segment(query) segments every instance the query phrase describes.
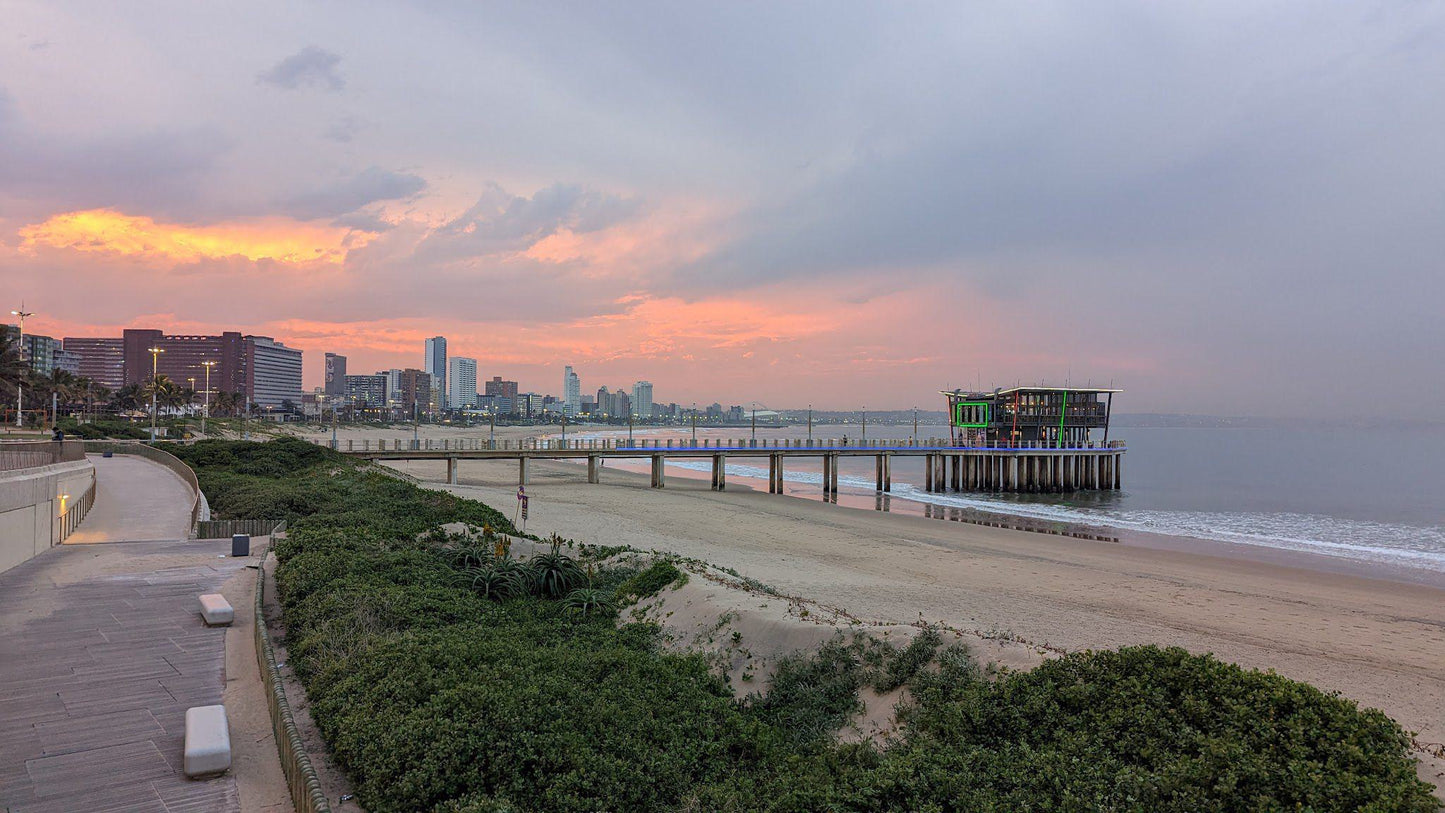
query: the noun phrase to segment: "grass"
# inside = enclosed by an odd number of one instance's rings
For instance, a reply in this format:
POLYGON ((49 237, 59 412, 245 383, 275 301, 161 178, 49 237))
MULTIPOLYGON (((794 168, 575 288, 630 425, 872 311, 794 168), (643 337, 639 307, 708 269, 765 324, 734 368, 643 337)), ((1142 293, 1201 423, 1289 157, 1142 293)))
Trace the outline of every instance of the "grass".
POLYGON ((291 662, 305 685, 317 725, 369 811, 486 811, 1172 811, 1353 810, 1422 813, 1438 808, 1407 756, 1407 735, 1384 715, 1297 682, 1175 649, 1144 647, 1066 655, 1028 672, 986 678, 964 650, 925 632, 901 649, 864 639, 836 640, 810 655, 785 659, 767 689, 739 701, 702 656, 667 653, 653 624, 620 623, 616 607, 676 583, 682 573, 664 559, 643 567, 607 564, 584 549, 575 561, 556 546, 535 564, 507 550, 507 519, 486 506, 369 472, 322 447, 282 439, 268 444, 205 442, 183 450, 219 516, 288 518, 293 531, 278 548, 278 581, 291 662), (858 709, 860 689, 906 686, 913 699, 901 709, 900 735, 886 746, 837 744, 831 734, 858 709), (493 595, 475 571, 507 562, 528 571, 527 589, 493 595), (461 521, 487 529, 468 535, 439 533, 437 525, 461 521))

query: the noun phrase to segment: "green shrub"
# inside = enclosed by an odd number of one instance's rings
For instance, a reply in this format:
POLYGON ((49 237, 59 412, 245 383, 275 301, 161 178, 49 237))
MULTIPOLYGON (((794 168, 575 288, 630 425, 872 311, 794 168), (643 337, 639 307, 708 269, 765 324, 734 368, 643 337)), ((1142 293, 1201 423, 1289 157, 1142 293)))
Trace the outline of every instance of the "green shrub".
POLYGON ((1181 811, 1349 810, 1424 813, 1438 806, 1415 776, 1404 732, 1384 715, 1297 682, 1179 650, 1144 647, 1070 655, 990 682, 958 645, 941 650, 941 636, 925 631, 900 651, 859 638, 833 640, 814 655, 782 660, 768 692, 737 701, 703 656, 669 654, 652 624, 617 624, 617 600, 655 593, 683 576, 665 560, 636 573, 620 565, 588 574, 557 549, 523 564, 487 551, 458 552, 465 542, 430 530, 458 521, 511 532, 507 519, 486 506, 386 477, 320 447, 208 442, 179 450, 196 468, 212 505, 233 515, 294 518, 289 538, 277 545, 277 577, 291 662, 304 682, 316 724, 368 810, 455 813, 519 811, 1181 811), (900 734, 888 747, 835 744, 829 735, 859 709, 858 690, 906 684, 913 699, 900 712, 900 734), (549 587, 509 598, 473 589, 476 566, 541 572, 549 587))
POLYGON ((671 561, 659 558, 648 567, 635 574, 618 586, 615 592, 620 600, 641 600, 657 594, 668 586, 685 578, 685 574, 671 561))

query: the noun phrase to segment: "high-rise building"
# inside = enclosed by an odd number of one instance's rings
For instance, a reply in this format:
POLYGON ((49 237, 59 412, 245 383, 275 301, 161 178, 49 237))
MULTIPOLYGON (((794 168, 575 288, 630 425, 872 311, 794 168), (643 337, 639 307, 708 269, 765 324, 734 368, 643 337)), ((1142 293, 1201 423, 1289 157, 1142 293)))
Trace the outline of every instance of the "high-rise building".
POLYGON ((123 357, 123 383, 143 385, 149 381, 153 370, 177 383, 184 383, 194 377, 198 389, 204 389, 206 371, 203 362, 216 362, 210 373, 210 388, 213 394, 223 392, 240 393, 247 403, 280 408, 286 400, 299 407, 301 400, 301 351, 264 336, 245 336, 235 331, 214 335, 167 335, 158 329, 126 329, 121 340, 123 357), (151 348, 162 350, 152 359, 151 348))
POLYGON ((391 397, 392 401, 409 416, 426 411, 433 400, 431 389, 432 376, 424 371, 413 368, 399 370, 397 390, 391 397))
POLYGON ((647 420, 653 418, 653 385, 646 381, 637 381, 632 388, 631 408, 638 418, 642 420, 647 420))
MULTIPOLYGON (((289 347, 269 337, 259 336, 246 336, 244 340, 244 357, 246 364, 246 392, 251 402, 265 408, 300 408, 302 391, 302 351, 289 347)), ((196 377, 199 384, 202 378, 196 377)))
POLYGON ((67 337, 62 340, 63 350, 76 358, 78 370, 77 374, 111 390, 119 390, 125 384, 124 355, 124 344, 121 338, 97 338, 67 337))
POLYGON ((329 396, 346 396, 347 356, 327 352, 325 356, 324 381, 324 392, 329 396))
POLYGON ((444 396, 447 391, 447 339, 441 335, 425 340, 424 371, 434 377, 435 391, 438 400, 444 401, 437 405, 445 408, 444 396))
POLYGON ((570 365, 564 368, 563 393, 563 411, 565 415, 571 417, 580 413, 580 378, 570 365))
POLYGON ((475 358, 453 357, 448 361, 448 387, 447 404, 454 409, 462 409, 475 407, 478 399, 477 384, 477 362, 475 358))
MULTIPOLYGON (((57 357, 62 349, 62 343, 52 337, 30 333, 23 335, 23 358, 34 372, 48 377, 57 366, 57 357)), ((3 325, 3 335, 13 338, 20 333, 17 325, 3 325)))
POLYGON ((494 399, 495 408, 499 414, 513 414, 517 412, 518 381, 505 381, 497 375, 485 383, 485 395, 494 399))
POLYGON ((402 370, 395 368, 384 371, 378 371, 376 375, 386 376, 387 380, 387 392, 388 406, 400 408, 399 396, 401 387, 401 376, 402 370))
POLYGON ((384 374, 374 375, 346 375, 344 381, 344 397, 359 410, 385 408, 388 403, 388 376, 384 374))

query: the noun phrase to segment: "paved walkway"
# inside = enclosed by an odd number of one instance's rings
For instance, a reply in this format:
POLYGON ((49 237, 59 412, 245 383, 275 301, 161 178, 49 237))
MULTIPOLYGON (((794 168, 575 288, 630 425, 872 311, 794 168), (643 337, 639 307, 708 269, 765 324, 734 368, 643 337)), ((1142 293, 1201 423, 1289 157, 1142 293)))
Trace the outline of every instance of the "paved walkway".
POLYGON ((195 605, 198 593, 218 592, 224 581, 254 559, 228 557, 229 541, 184 541, 190 494, 176 475, 148 460, 118 457, 96 461, 102 491, 80 531, 91 530, 97 539, 171 539, 117 544, 60 545, 0 575, 0 809, 15 813, 87 811, 223 812, 239 810, 236 782, 232 774, 205 781, 189 780, 181 771, 185 709, 221 702, 225 683, 225 629, 204 627, 195 605), (155 515, 107 503, 122 495, 142 494, 155 515), (185 499, 183 516, 161 500, 185 499))
POLYGON ((117 454, 111 458, 88 454, 96 470, 96 500, 81 525, 66 541, 67 545, 119 541, 180 540, 187 538, 193 496, 188 484, 167 467, 138 456, 117 454))

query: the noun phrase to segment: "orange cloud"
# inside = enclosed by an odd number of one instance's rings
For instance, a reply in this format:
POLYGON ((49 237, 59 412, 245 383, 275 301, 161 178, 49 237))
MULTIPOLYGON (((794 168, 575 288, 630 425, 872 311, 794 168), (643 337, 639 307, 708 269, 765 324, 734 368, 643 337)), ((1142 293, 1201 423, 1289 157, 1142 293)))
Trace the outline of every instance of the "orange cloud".
POLYGON ((44 222, 20 229, 23 250, 32 251, 42 246, 146 259, 182 262, 238 257, 254 261, 265 259, 288 264, 341 264, 348 249, 365 242, 348 230, 275 218, 210 226, 190 226, 158 222, 150 217, 127 215, 107 208, 56 214, 44 222))

